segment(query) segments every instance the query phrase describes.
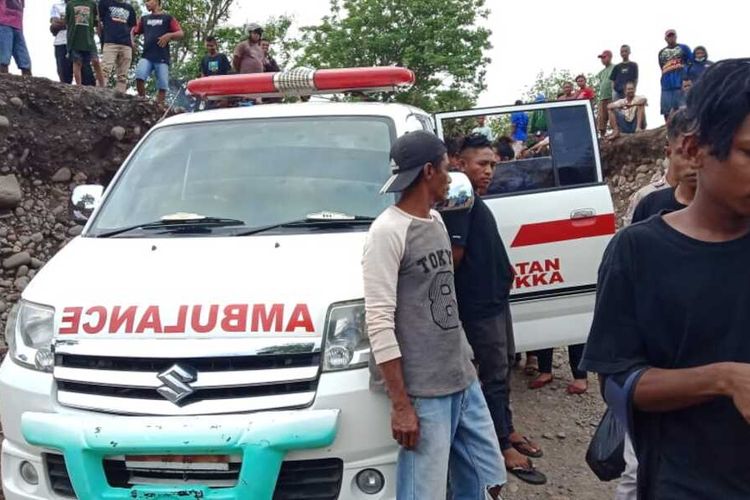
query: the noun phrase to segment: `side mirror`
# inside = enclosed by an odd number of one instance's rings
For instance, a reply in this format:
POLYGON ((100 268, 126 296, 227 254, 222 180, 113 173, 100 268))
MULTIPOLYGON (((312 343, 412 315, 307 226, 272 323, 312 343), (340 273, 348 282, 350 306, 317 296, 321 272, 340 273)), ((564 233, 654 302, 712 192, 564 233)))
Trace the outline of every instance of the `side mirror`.
POLYGON ((75 187, 71 197, 70 213, 73 220, 78 223, 85 223, 90 217, 102 198, 104 188, 100 185, 80 185, 75 187))
POLYGON ((474 202, 474 193, 473 188, 469 179, 465 174, 457 172, 450 172, 451 182, 449 188, 449 192, 446 200, 436 205, 435 209, 441 212, 462 211, 472 209, 474 202))

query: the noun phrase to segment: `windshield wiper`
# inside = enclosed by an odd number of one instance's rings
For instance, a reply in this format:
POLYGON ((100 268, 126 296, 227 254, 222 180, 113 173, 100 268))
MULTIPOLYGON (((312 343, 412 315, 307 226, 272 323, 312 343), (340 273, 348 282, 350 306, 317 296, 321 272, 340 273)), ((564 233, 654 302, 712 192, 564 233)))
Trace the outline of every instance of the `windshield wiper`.
POLYGON ((135 230, 168 229, 172 229, 179 230, 187 228, 226 227, 246 225, 244 221, 230 218, 202 216, 190 214, 190 216, 182 217, 176 217, 166 216, 159 220, 116 229, 93 235, 98 238, 109 238, 135 230))
POLYGON ((325 227, 346 225, 359 224, 368 224, 375 220, 375 217, 343 214, 332 212, 321 212, 309 214, 304 218, 254 228, 236 233, 235 236, 249 236, 280 228, 297 227, 307 227, 311 226, 318 227, 325 227))

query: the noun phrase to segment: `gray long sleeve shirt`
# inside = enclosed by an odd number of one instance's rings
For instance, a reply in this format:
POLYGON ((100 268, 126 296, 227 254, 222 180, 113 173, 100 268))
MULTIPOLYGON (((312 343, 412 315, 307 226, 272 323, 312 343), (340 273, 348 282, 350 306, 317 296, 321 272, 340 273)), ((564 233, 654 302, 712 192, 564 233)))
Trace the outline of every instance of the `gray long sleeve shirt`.
POLYGON ((477 376, 471 361, 471 350, 459 320, 454 281, 451 243, 440 215, 433 211, 429 220, 411 216, 393 205, 385 210, 372 225, 366 240, 363 259, 363 270, 367 329, 375 362, 379 364, 401 357, 407 394, 414 397, 437 397, 452 394, 466 389, 477 376))

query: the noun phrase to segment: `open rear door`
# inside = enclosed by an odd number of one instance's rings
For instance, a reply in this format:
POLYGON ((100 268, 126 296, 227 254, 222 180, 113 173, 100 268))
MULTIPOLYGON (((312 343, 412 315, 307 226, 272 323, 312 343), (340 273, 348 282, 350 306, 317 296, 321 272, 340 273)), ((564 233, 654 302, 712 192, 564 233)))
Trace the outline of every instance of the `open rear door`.
MULTIPOLYGON (((483 198, 492 211, 516 272, 511 298, 517 349, 521 352, 539 348, 582 343, 587 338, 593 312, 598 267, 605 249, 615 231, 615 216, 610 192, 603 178, 593 113, 588 101, 565 101, 440 113, 435 116, 437 135, 447 140, 458 134, 470 132, 481 115, 489 121, 508 125, 516 112, 526 114, 534 128, 522 146, 527 149, 511 160, 497 163, 489 191, 483 198), (547 139, 549 143, 530 150, 529 145, 547 139)), ((506 126, 505 132, 510 137, 512 130, 506 126)))

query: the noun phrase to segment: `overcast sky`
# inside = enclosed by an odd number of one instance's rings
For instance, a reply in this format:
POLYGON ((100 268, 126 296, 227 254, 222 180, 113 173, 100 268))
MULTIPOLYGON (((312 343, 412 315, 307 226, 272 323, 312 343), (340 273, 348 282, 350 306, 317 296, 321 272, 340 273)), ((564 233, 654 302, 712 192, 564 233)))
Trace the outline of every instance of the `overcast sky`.
MULTIPOLYGON (((665 44, 663 39, 666 28, 675 28, 678 33, 678 41, 692 46, 705 45, 712 60, 733 57, 750 56, 750 43, 747 38, 747 23, 750 16, 750 3, 746 0, 714 0, 710 2, 691 0, 631 0, 627 2, 608 2, 585 0, 570 2, 543 0, 528 3, 496 0, 487 0, 492 13, 486 24, 493 32, 491 40, 493 47, 489 54, 492 59, 487 76, 488 90, 480 97, 479 105, 486 106, 512 103, 534 79, 539 70, 568 69, 574 72, 598 72, 602 67, 596 56, 604 49, 611 49, 615 55, 615 63, 619 61, 619 45, 629 43, 633 51, 631 59, 640 65, 639 93, 649 98, 648 118, 650 126, 660 125, 659 106, 659 71, 656 54, 665 44)), ((238 24, 253 21, 261 22, 269 17, 284 14, 292 15, 298 25, 314 24, 329 11, 329 0, 276 0, 265 2, 254 0, 237 0, 231 23, 238 24)), ((35 75, 56 78, 51 34, 48 29, 51 0, 27 0, 25 16, 25 33, 31 54, 35 75)))

